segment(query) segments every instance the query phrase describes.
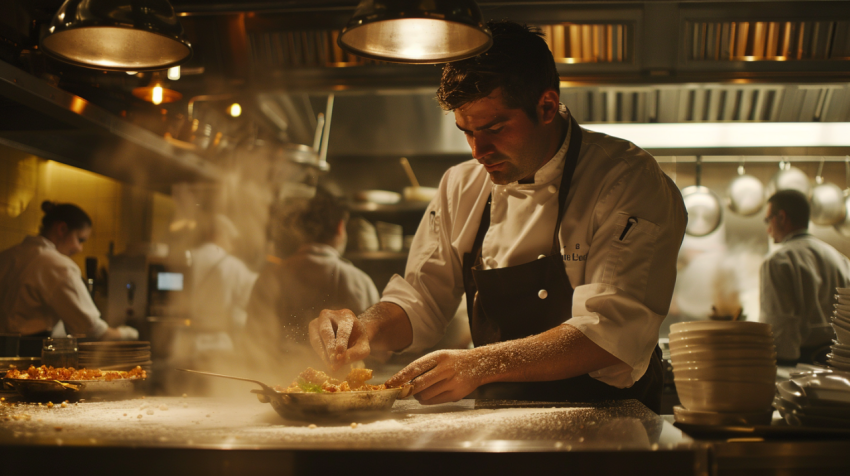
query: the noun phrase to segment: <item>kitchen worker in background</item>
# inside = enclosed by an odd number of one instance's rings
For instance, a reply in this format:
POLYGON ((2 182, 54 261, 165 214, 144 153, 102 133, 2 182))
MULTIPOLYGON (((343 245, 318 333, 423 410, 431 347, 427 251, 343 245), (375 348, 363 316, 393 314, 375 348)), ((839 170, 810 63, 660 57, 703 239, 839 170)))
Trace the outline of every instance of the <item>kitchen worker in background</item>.
POLYGON ((559 99, 559 77, 551 54, 540 32, 512 22, 489 23, 495 43, 484 55, 445 65, 437 97, 442 108, 453 112, 458 129, 465 135, 474 159, 449 169, 442 178, 437 197, 430 203, 412 244, 404 277, 393 276, 383 293, 381 302, 357 317, 354 312, 325 310, 309 325, 312 347, 334 368, 376 350, 404 351, 426 348, 439 339, 464 292, 475 349, 438 351, 418 359, 386 382, 392 386, 412 380, 416 397, 424 404, 457 401, 480 387, 479 397, 585 401, 634 397, 659 412, 662 381, 658 330, 669 308, 676 275, 676 260, 687 222, 681 193, 649 154, 627 141, 581 128, 559 99))
POLYGON ((776 344, 777 358, 780 365, 796 366, 796 362, 812 363, 816 361, 825 362, 825 356, 835 335, 828 319, 833 310, 835 287, 850 287, 850 263, 846 257, 831 246, 808 233, 810 207, 806 196, 797 190, 781 190, 769 198, 765 218, 768 235, 780 246, 765 259, 761 267, 760 321, 771 323, 776 344))
POLYGON ((371 278, 342 257, 347 241, 346 223, 349 215, 342 201, 320 186, 312 199, 290 199, 282 214, 283 226, 289 229, 301 244, 295 253, 279 263, 271 263, 262 270, 252 293, 248 309, 249 320, 248 333, 252 345, 258 344, 269 350, 291 351, 296 346, 309 344, 308 325, 320 309, 349 309, 358 314, 379 301, 379 293, 371 278))
POLYGON ((191 262, 191 294, 189 307, 192 326, 180 330, 172 346, 172 359, 183 364, 205 365, 208 357, 225 355, 234 351, 234 342, 244 330, 247 318, 246 309, 252 288, 258 275, 241 260, 232 254, 239 232, 231 220, 222 214, 213 214, 199 221, 197 245, 190 250, 191 262))
MULTIPOLYGON (((82 279, 80 268, 70 257, 82 250, 84 242, 90 237, 92 230, 92 220, 83 210, 72 204, 61 204, 45 201, 40 208, 45 212, 39 235, 26 237, 23 242, 0 253, 0 333, 19 333, 23 338, 30 336, 37 346, 36 352, 40 355, 41 343, 36 337, 49 337, 54 326, 61 321, 67 333, 102 340, 137 340, 138 331, 130 326, 111 327, 102 319, 82 279)), ((22 353, 26 353, 22 339, 22 353)))

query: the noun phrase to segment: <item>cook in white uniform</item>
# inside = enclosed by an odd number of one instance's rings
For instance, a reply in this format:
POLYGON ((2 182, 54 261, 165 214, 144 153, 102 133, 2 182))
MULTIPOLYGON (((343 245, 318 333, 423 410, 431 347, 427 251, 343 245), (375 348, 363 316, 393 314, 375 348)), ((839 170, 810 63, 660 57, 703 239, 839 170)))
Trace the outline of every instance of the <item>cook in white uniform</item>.
POLYGON ((814 359, 823 362, 835 333, 828 322, 833 310, 835 287, 850 287, 850 263, 846 257, 831 246, 808 233, 810 210, 806 195, 794 190, 784 190, 776 193, 768 201, 765 221, 768 225, 768 235, 781 246, 766 258, 761 268, 760 320, 771 324, 774 335, 778 360, 792 366, 798 361, 812 364, 814 359))
POLYGON ((282 225, 290 229, 301 244, 295 253, 279 263, 271 263, 264 268, 252 292, 248 310, 249 327, 248 332, 254 343, 263 345, 273 351, 290 351, 294 345, 308 344, 308 323, 315 317, 317 309, 348 309, 360 313, 379 301, 379 293, 370 276, 341 257, 347 242, 346 223, 349 214, 338 198, 319 187, 316 196, 308 201, 296 199, 286 207, 282 225))
POLYGON ((92 228, 92 221, 83 210, 73 204, 56 204, 46 201, 41 205, 45 213, 39 235, 26 237, 22 243, 0 253, 0 332, 21 334, 22 336, 43 335, 47 336, 60 320, 68 334, 83 334, 90 338, 105 340, 136 340, 139 333, 133 328, 126 326, 111 329, 101 317, 82 279, 79 266, 69 257, 83 250, 83 243, 89 238, 92 228))
MULTIPOLYGON (((382 302, 355 319, 353 313, 324 311, 311 325, 311 342, 333 367, 361 357, 372 349, 399 351, 427 348, 440 338, 467 285, 465 263, 481 232, 480 259, 473 270, 478 289, 476 300, 484 294, 499 303, 478 275, 505 270, 507 277, 537 261, 555 262, 565 276, 521 296, 528 309, 566 293, 566 308, 545 311, 556 318, 553 327, 504 342, 505 328, 537 319, 537 312, 519 310, 512 316, 498 316, 494 340, 487 342, 485 325, 483 345, 470 350, 437 351, 416 361, 386 382, 391 386, 413 379, 414 393, 423 404, 459 400, 483 384, 494 382, 535 382, 584 377, 582 385, 595 386, 594 395, 604 396, 603 386, 615 390, 635 386, 644 376, 655 356, 659 327, 669 309, 676 273, 676 260, 687 220, 680 192, 650 155, 629 142, 579 128, 559 99, 559 80, 552 56, 542 38, 521 25, 503 22, 490 24, 495 44, 485 55, 445 66, 438 97, 444 109, 453 110, 458 127, 466 136, 475 159, 448 169, 413 241, 404 278, 394 277, 383 292, 382 302), (567 189, 564 217, 558 228, 560 190, 567 189), (567 290, 551 286, 552 282, 565 282, 567 290), (489 228, 480 224, 489 217, 489 228)), ((506 278, 500 285, 503 290, 522 286, 535 275, 526 273, 522 279, 506 278)), ((485 321, 500 310, 484 301, 485 321)), ((660 383, 656 374, 654 402, 660 401, 660 383)), ((476 316, 469 315, 475 338, 476 316)))
POLYGON ((192 324, 191 328, 182 328, 176 333, 171 358, 185 365, 199 365, 191 360, 208 353, 219 355, 234 352, 234 342, 244 330, 247 318, 246 309, 252 288, 258 275, 241 260, 232 254, 234 242, 239 236, 239 231, 230 219, 221 214, 214 214, 200 228, 200 244, 190 251, 191 261, 190 281, 191 291, 189 307, 192 324))

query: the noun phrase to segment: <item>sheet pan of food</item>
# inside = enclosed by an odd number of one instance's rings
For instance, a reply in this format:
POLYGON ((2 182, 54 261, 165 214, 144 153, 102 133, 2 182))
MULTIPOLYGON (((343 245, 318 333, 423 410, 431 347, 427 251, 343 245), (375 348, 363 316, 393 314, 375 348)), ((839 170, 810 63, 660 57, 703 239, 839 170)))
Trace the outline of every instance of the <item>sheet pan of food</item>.
POLYGON ((137 384, 146 378, 146 373, 140 366, 128 371, 105 371, 94 369, 55 368, 44 366, 39 367, 31 366, 27 370, 23 371, 11 367, 2 380, 2 386, 13 388, 25 398, 35 400, 66 399, 75 399, 99 396, 112 396, 134 392, 137 384))

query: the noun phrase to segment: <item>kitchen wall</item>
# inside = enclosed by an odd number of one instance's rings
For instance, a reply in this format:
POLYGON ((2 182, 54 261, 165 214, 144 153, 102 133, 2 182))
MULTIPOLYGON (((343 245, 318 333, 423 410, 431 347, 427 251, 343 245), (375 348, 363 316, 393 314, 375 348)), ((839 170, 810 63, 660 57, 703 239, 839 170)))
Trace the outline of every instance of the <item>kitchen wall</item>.
POLYGON ((22 241, 25 236, 38 233, 43 213, 40 207, 44 200, 74 203, 87 212, 93 221, 92 234, 83 251, 72 258, 84 270, 85 257, 96 257, 100 267, 108 267, 107 259, 110 243, 114 243, 114 253, 122 253, 130 245, 155 239, 166 232, 173 208, 170 197, 128 185, 100 175, 56 162, 36 157, 24 152, 0 145, 0 249, 6 249, 22 241))

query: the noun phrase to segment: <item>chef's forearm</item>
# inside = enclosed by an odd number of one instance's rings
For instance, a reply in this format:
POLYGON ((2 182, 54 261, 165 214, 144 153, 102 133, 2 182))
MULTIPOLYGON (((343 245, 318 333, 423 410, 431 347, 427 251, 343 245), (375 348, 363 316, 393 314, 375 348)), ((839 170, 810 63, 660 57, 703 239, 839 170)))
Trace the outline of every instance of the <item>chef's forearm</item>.
POLYGON ((564 379, 578 376, 623 362, 597 345, 574 327, 567 324, 563 325, 540 334, 521 339, 499 343, 478 348, 471 352, 480 352, 481 372, 484 377, 482 383, 547 381, 564 379))
POLYGON ((364 326, 372 350, 387 351, 400 351, 410 346, 413 338, 412 326, 406 312, 397 304, 386 302, 379 302, 368 309, 360 315, 359 319, 364 326))

